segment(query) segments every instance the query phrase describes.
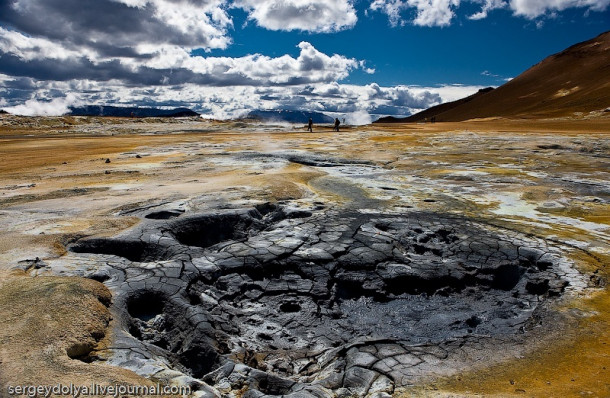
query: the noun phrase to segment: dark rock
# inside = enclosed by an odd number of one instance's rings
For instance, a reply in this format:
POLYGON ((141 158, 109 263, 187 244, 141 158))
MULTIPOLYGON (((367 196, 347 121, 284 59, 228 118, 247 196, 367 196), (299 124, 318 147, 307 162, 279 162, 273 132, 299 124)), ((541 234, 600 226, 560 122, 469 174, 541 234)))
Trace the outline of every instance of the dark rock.
POLYGON ((28 259, 19 261, 17 267, 14 268, 20 269, 24 271, 27 271, 33 268, 38 269, 43 268, 48 266, 48 264, 38 257, 34 258, 36 259, 28 259))
POLYGON ((565 148, 558 144, 545 144, 543 145, 538 145, 537 147, 541 149, 563 149, 565 148))

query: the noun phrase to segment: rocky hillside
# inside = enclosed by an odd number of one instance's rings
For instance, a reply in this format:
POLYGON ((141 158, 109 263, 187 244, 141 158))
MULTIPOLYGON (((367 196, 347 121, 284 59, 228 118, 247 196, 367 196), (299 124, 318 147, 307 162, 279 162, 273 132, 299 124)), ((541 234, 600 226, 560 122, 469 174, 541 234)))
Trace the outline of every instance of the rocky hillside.
POLYGON ((470 119, 494 117, 545 118, 570 116, 605 110, 610 106, 610 32, 606 32, 593 39, 574 45, 559 53, 550 56, 500 87, 482 94, 480 92, 457 103, 444 104, 412 116, 400 122, 411 122, 435 116, 437 121, 461 121, 470 119))
POLYGON ((397 118, 390 116, 381 118, 375 122, 378 123, 404 123, 428 121, 437 116, 454 108, 467 103, 493 90, 492 86, 487 88, 481 89, 476 93, 464 98, 454 101, 441 104, 438 105, 404 118, 397 118))

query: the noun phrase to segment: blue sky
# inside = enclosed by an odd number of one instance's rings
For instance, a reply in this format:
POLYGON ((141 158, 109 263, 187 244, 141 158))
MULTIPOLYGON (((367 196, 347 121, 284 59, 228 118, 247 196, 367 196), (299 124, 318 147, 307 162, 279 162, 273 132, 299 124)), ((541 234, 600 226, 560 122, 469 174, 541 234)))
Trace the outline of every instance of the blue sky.
MULTIPOLYGON (((367 66, 375 68, 376 74, 354 73, 343 81, 355 84, 365 84, 375 82, 381 85, 431 85, 453 83, 472 85, 498 85, 503 83, 503 78, 514 77, 547 56, 560 51, 575 43, 590 39, 610 28, 610 11, 600 12, 587 12, 587 8, 571 8, 558 13, 550 18, 545 15, 532 20, 514 16, 509 9, 495 10, 484 20, 470 20, 466 17, 478 11, 475 3, 461 6, 452 24, 444 27, 423 27, 410 24, 392 27, 384 14, 369 11, 367 16, 363 15, 368 2, 357 2, 358 22, 353 28, 334 33, 316 33, 297 31, 285 32, 262 29, 252 22, 247 23, 247 14, 239 9, 233 13, 235 25, 232 35, 235 44, 224 50, 213 50, 210 54, 220 56, 241 56, 254 52, 276 57, 285 54, 298 55, 297 42, 308 41, 319 50, 328 54, 336 53, 366 61, 367 66), (491 76, 482 75, 486 70, 491 76)), ((205 55, 203 51, 196 52, 205 55)))
POLYGON ((439 103, 460 98, 486 86, 498 86, 549 55, 610 29, 610 0, 165 0, 0 0, 0 107, 20 114, 62 114, 71 106, 84 104, 158 106, 186 106, 214 118, 239 117, 254 109, 296 109, 342 115, 362 123, 383 115, 404 116, 439 103))

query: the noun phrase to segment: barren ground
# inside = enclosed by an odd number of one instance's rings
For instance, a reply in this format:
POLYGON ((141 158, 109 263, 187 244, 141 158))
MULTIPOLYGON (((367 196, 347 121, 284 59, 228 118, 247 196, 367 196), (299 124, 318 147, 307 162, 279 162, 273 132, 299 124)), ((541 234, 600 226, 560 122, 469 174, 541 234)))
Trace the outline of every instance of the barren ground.
POLYGON ((477 122, 367 126, 334 132, 320 125, 313 134, 294 127, 181 120, 141 120, 89 118, 24 118, 2 115, 0 121, 0 313, 4 326, 0 330, 0 381, 3 385, 71 383, 199 383, 199 394, 240 395, 249 389, 271 394, 301 393, 413 396, 610 396, 610 293, 606 285, 610 255, 610 119, 552 120, 482 120, 477 122), (209 346, 175 346, 199 333, 209 346), (513 284, 502 275, 507 266, 518 271, 513 284), (232 230, 221 232, 215 220, 231 220, 232 230), (180 325, 184 310, 191 318, 180 325), (500 261, 497 253, 510 253, 500 261))

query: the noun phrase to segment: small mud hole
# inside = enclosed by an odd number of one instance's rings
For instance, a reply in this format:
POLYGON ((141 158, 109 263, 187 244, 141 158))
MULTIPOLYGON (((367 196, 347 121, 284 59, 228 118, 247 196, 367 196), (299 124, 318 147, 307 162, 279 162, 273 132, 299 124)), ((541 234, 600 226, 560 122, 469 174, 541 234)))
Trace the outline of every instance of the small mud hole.
POLYGON ((505 291, 509 291, 515 288, 521 279, 525 272, 525 268, 515 264, 504 264, 497 268, 494 272, 493 284, 491 285, 495 288, 500 289, 505 291))
POLYGON ((162 295, 151 292, 140 292, 130 298, 127 303, 127 312, 133 317, 141 320, 147 322, 151 320, 163 312, 165 304, 165 299, 162 295))
POLYGON ((167 258, 165 250, 160 250, 159 246, 136 240, 109 239, 98 238, 84 239, 68 247, 71 252, 81 253, 102 254, 119 256, 135 262, 143 262, 163 260, 167 258))
POLYGON ((244 239, 248 236, 248 232, 253 223, 253 218, 239 214, 228 214, 224 215, 206 216, 198 218, 193 218, 176 225, 173 233, 177 241, 185 245, 206 248, 224 241, 244 239))
POLYGON ((132 293, 126 300, 126 308, 129 318, 129 333, 138 340, 153 345, 166 351, 168 359, 172 361, 176 367, 197 378, 200 378, 219 367, 221 346, 213 337, 213 330, 206 324, 197 324, 184 317, 184 310, 189 306, 184 303, 167 298, 165 294, 158 291, 149 291, 145 290, 132 293))
POLYGON ((93 345, 86 343, 78 343, 72 345, 66 349, 66 353, 71 359, 75 359, 87 363, 91 363, 96 358, 89 356, 93 350, 93 345))
POLYGON ((160 211, 147 214, 145 218, 149 219, 162 220, 166 220, 179 217, 183 214, 183 211, 171 211, 163 210, 165 211, 160 211))
POLYGON ((301 307, 298 303, 294 302, 285 302, 280 305, 280 311, 286 313, 295 313, 300 311, 301 307))

